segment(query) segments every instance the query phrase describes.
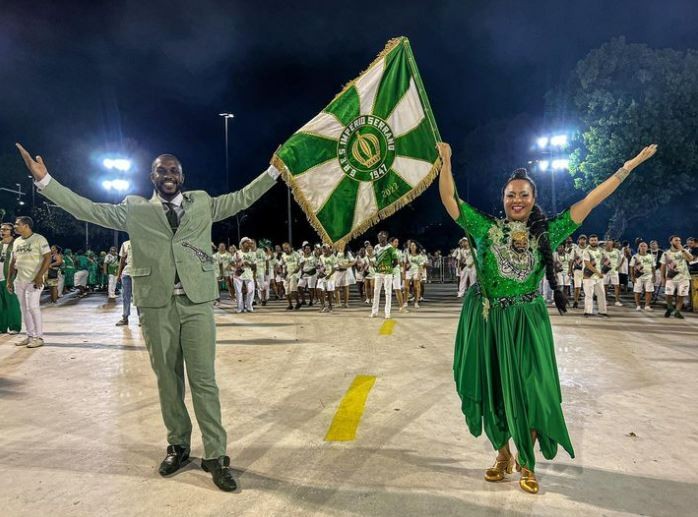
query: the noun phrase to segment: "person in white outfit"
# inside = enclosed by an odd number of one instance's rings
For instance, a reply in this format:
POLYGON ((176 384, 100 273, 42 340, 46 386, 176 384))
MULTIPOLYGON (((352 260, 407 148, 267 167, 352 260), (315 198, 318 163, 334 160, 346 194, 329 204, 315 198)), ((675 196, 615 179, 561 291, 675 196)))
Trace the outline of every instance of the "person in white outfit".
POLYGON ((570 274, 573 278, 574 296, 573 309, 578 308, 579 300, 584 278, 583 272, 584 268, 584 263, 583 256, 584 252, 588 247, 586 235, 583 234, 578 237, 577 245, 573 245, 572 256, 570 262, 570 274))
POLYGON ((669 317, 673 314, 676 318, 683 319, 681 312, 683 304, 683 299, 689 295, 690 283, 690 275, 688 265, 693 259, 691 253, 683 248, 680 236, 672 235, 669 240, 669 247, 663 254, 660 260, 662 275, 665 281, 665 290, 667 305, 667 309, 665 313, 665 317, 669 317))
POLYGON ((30 217, 22 216, 17 218, 14 227, 16 233, 20 235, 14 242, 7 286, 9 292, 15 292, 19 299, 24 325, 27 334, 25 338, 15 345, 36 348, 44 345, 42 317, 40 307, 40 298, 44 285, 44 277, 51 262, 51 251, 47 240, 42 236, 33 232, 33 221, 30 217))
POLYGON ((109 251, 104 260, 104 271, 107 275, 108 279, 108 300, 116 300, 116 288, 118 280, 119 256, 116 247, 112 246, 109 251))
POLYGON ((598 245, 598 236, 594 234, 589 236, 589 245, 584 251, 582 257, 584 264, 583 277, 583 285, 585 297, 584 304, 584 316, 588 317, 593 315, 593 300, 595 294, 597 299, 599 315, 608 317, 606 299, 603 280, 604 276, 601 270, 603 259, 603 251, 598 245))
POLYGON ((653 256, 648 251, 648 244, 641 241, 638 245, 638 253, 632 257, 629 265, 633 284, 633 289, 636 306, 636 311, 641 311, 640 299, 643 291, 645 295, 645 311, 652 311, 651 300, 654 290, 655 265, 653 256))
POLYGON ((601 270, 604 275, 604 286, 613 286, 615 294, 615 306, 624 306, 620 300, 620 278, 619 271, 621 267, 625 262, 625 255, 620 249, 616 248, 613 238, 608 238, 605 243, 605 247, 603 255, 601 270))
POLYGON ((453 255, 456 260, 459 283, 457 297, 462 298, 468 288, 476 282, 476 274, 472 252, 469 241, 467 237, 462 237, 459 242, 459 247, 455 250, 453 255))
POLYGON ((247 237, 243 237, 240 242, 240 248, 236 253, 234 257, 234 262, 236 270, 234 278, 234 283, 236 294, 237 304, 237 308, 236 312, 240 313, 245 312, 253 312, 252 303, 255 295, 254 276, 253 270, 256 260, 256 252, 252 251, 252 240, 247 237), (243 297, 243 285, 246 291, 243 297))

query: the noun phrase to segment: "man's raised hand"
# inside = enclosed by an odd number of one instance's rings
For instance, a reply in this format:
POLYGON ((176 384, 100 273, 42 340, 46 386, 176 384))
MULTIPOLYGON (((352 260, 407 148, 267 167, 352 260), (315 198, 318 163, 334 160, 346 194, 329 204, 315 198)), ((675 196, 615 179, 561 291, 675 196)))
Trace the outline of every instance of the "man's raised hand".
POLYGON ((48 173, 47 169, 41 157, 42 156, 37 155, 35 161, 31 156, 26 149, 22 148, 24 147, 18 143, 16 143, 16 147, 17 147, 26 165, 33 177, 35 181, 39 181, 43 179, 48 173))

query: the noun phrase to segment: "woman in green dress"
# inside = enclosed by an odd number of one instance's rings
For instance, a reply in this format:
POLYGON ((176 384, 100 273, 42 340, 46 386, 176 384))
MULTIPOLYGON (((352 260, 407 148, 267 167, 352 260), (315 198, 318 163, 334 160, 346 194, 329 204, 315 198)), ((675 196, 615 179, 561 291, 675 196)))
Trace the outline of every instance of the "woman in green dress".
POLYGON ((561 396, 551 326, 545 302, 536 290, 544 274, 553 290, 556 307, 562 313, 566 311, 566 298, 555 277, 552 250, 578 228, 591 211, 616 190, 633 169, 656 153, 656 145, 648 146, 575 205, 549 220, 536 203, 536 187, 524 169, 516 169, 503 188, 504 219, 497 219, 481 212, 458 198, 451 170, 451 150, 449 144, 439 143, 438 148, 443 164, 439 181, 441 199, 448 213, 467 233, 473 248, 479 283, 465 295, 456 337, 454 360, 454 377, 469 431, 478 437, 483 429, 498 454, 493 466, 484 473, 486 481, 501 481, 516 468, 521 471, 520 486, 526 492, 537 493, 539 487, 534 472, 535 465, 534 444, 537 439, 544 458, 551 459, 556 455, 558 443, 574 458, 574 453, 561 409, 561 396), (518 454, 515 460, 509 448, 509 438, 514 441, 518 454))

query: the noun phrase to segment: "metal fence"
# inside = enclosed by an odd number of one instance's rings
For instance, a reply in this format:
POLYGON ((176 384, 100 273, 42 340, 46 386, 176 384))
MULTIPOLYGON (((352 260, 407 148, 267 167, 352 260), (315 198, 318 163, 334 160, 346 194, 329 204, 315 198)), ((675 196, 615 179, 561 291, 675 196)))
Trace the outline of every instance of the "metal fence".
POLYGON ((458 283, 457 270, 457 260, 453 257, 446 257, 442 256, 434 257, 429 257, 429 265, 427 278, 429 283, 458 283))

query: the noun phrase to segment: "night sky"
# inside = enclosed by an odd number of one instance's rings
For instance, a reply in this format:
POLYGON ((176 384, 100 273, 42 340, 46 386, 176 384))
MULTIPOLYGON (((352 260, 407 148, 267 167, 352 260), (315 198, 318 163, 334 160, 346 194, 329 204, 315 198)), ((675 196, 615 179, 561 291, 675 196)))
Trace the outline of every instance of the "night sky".
MULTIPOLYGON (((236 114, 230 125, 231 187, 239 189, 265 168, 274 149, 327 104, 342 86, 364 69, 392 36, 409 36, 443 138, 453 145, 455 162, 466 135, 489 121, 520 116, 542 120, 545 93, 565 79, 573 66, 591 50, 617 36, 658 48, 698 48, 698 10, 688 1, 545 1, 430 2, 426 1, 217 2, 209 1, 20 2, 0 1, 0 145, 0 155, 14 152, 13 143, 19 139, 33 154, 42 154, 57 179, 71 174, 51 166, 52 157, 63 153, 95 170, 90 178, 68 183, 81 194, 104 201, 99 167, 91 165, 99 152, 125 150, 137 159, 133 193, 151 195, 147 175, 151 158, 167 151, 182 159, 189 189, 205 189, 215 195, 226 191, 223 120, 217 114, 224 110, 236 114)), ((427 230, 445 242, 458 237, 458 228, 445 217, 435 183, 421 198, 382 225, 404 237, 427 230)), ((286 188, 277 185, 243 220, 243 234, 280 240, 286 236, 286 188)), ((299 209, 294 206, 294 241, 314 236, 299 209)), ((488 206, 478 198, 478 192, 468 193, 473 203, 488 206)), ((223 226, 215 226, 216 241, 223 236, 223 226)), ((465 170, 458 174, 489 174, 465 170)))

